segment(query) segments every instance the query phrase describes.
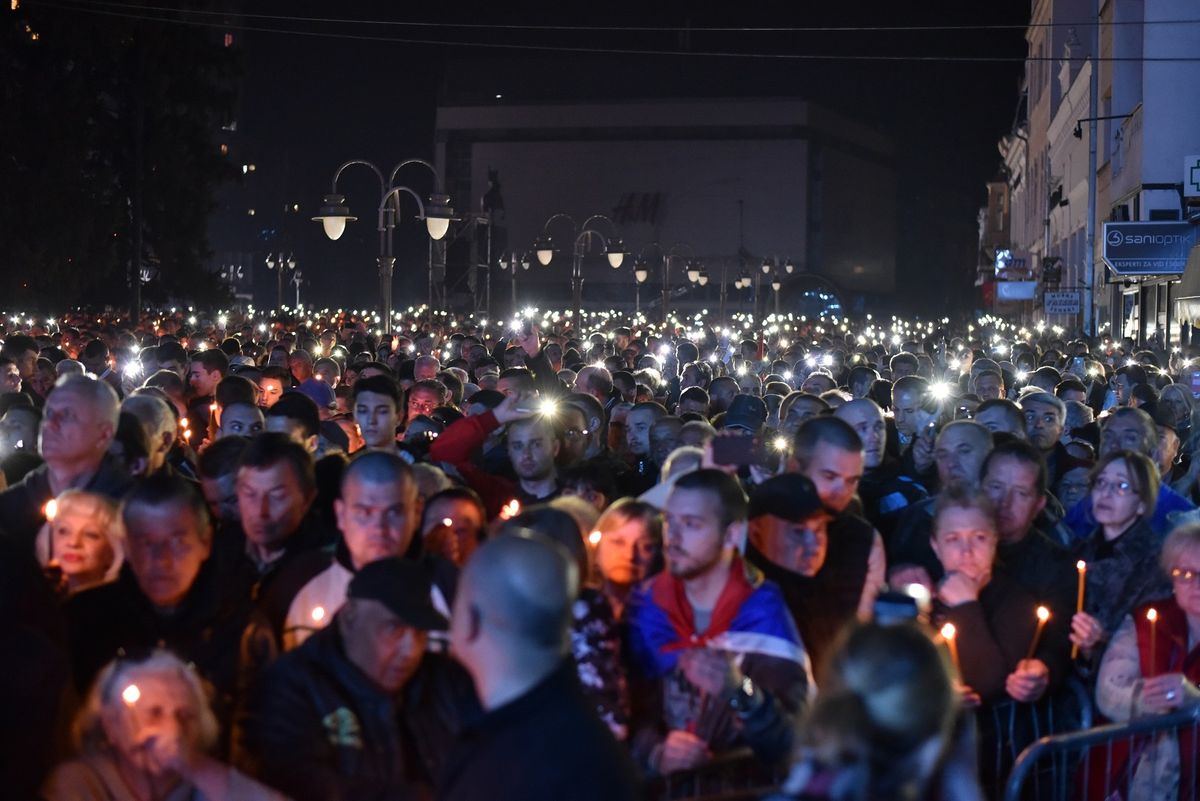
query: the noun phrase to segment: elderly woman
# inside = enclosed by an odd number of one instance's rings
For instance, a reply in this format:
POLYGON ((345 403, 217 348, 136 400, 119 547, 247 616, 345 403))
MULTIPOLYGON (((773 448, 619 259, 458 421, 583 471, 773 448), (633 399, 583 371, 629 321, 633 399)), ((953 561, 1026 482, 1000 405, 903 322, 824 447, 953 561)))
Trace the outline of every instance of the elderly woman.
POLYGON ((39 532, 34 546, 39 562, 53 577, 58 589, 68 596, 88 588, 115 581, 124 561, 124 534, 116 505, 108 497, 78 490, 67 490, 54 500, 55 511, 39 532))
MULTIPOLYGON (((1147 714, 1160 714, 1200 704, 1200 584, 1200 525, 1190 524, 1172 531, 1163 545, 1160 567, 1172 581, 1173 594, 1138 606, 1124 618, 1102 659, 1096 691, 1097 706, 1103 714, 1116 722, 1147 714)), ((1185 730, 1181 735, 1188 742, 1178 742, 1172 735, 1164 735, 1148 746, 1135 765, 1129 765, 1127 753, 1114 760, 1115 778, 1123 776, 1132 780, 1129 797, 1150 800, 1179 798, 1181 788, 1197 786, 1199 765, 1195 756, 1196 733, 1185 730)))
POLYGON ((156 650, 143 660, 117 658, 101 671, 75 724, 75 737, 81 756, 56 767, 43 788, 42 797, 49 801, 277 801, 283 797, 208 755, 218 738, 218 727, 205 696, 201 681, 194 670, 168 651, 156 650))
POLYGON ((1137 452, 1119 450, 1110 452, 1100 458, 1092 472, 1090 498, 1097 527, 1080 551, 1079 558, 1086 563, 1085 610, 1074 614, 1071 625, 1071 640, 1089 660, 1099 653, 1132 609, 1169 593, 1169 586, 1157 565, 1160 541, 1150 525, 1159 488, 1158 470, 1147 456, 1137 452))
POLYGON ((633 587, 661 570, 664 566, 661 516, 656 508, 645 502, 626 497, 612 505, 600 517, 594 529, 599 533, 595 554, 600 588, 609 601, 615 616, 619 621, 626 601, 633 587))

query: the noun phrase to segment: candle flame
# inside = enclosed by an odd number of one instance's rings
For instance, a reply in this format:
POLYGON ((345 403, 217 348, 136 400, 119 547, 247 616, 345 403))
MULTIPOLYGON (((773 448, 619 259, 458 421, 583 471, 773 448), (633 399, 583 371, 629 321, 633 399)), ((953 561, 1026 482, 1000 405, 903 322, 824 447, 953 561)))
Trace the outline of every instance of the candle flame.
POLYGON ((214 413, 217 412, 218 408, 218 404, 216 402, 212 402, 209 407, 210 411, 214 413))
POLYGON ((311 613, 311 617, 314 622, 319 622, 323 620, 326 614, 324 608, 320 606, 316 606, 318 607, 314 607, 311 613))
POLYGON ((1150 608, 1146 613, 1146 619, 1152 623, 1156 622, 1158 618, 1158 614, 1156 608, 1150 608))
POLYGON ((180 418, 180 423, 182 427, 186 430, 190 427, 190 421, 188 417, 185 416, 180 418))
POLYGON ((453 523, 452 519, 448 517, 442 519, 442 525, 446 527, 452 527, 453 523))
POLYGON ((1039 621, 1043 623, 1049 619, 1051 615, 1049 609, 1044 606, 1037 606, 1036 615, 1039 621))
POLYGON ((57 514, 57 502, 55 499, 51 499, 45 504, 44 511, 44 517, 48 522, 52 522, 55 518, 57 514))
POLYGON ((940 630, 941 635, 946 641, 954 640, 956 636, 956 627, 951 623, 945 623, 940 630))
POLYGON ((1079 572, 1082 573, 1086 571, 1086 562, 1082 560, 1076 562, 1076 567, 1079 572))
POLYGON ((141 695, 140 690, 136 684, 129 684, 122 692, 122 698, 127 705, 131 706, 137 703, 141 695))
POLYGON ((521 505, 517 499, 513 499, 503 506, 500 512, 500 518, 503 520, 508 520, 519 514, 521 510, 521 505))
POLYGON ((602 538, 602 534, 599 530, 595 530, 590 533, 588 538, 589 542, 592 546, 598 546, 602 538))

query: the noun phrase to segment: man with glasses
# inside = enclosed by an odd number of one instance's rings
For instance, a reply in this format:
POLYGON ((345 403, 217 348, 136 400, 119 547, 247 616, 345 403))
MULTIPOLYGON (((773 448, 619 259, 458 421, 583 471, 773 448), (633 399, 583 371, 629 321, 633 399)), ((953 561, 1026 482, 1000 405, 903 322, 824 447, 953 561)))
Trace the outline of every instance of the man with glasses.
MULTIPOLYGON (((1113 411, 1103 423, 1100 454, 1101 458, 1116 451, 1126 450, 1142 454, 1154 461, 1159 444, 1158 429, 1150 415, 1138 408, 1123 407, 1113 411)), ((1166 535, 1177 522, 1176 515, 1195 512, 1196 506, 1177 493, 1165 482, 1160 482, 1157 499, 1150 524, 1152 529, 1161 537, 1166 535)), ((1095 529, 1096 525, 1091 506, 1091 496, 1087 495, 1068 511, 1064 521, 1078 539, 1084 539, 1095 529)))

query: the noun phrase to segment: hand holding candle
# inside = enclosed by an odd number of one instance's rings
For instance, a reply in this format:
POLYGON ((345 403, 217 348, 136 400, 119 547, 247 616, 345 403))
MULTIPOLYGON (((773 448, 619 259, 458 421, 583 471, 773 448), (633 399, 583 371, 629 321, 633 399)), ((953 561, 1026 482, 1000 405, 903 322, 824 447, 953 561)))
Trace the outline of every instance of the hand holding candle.
POLYGON ((941 635, 946 643, 951 655, 952 662, 956 673, 961 674, 959 659, 956 642, 956 627, 951 623, 945 623, 940 630, 941 635))
POLYGON ((1149 608, 1146 613, 1146 618, 1150 625, 1149 656, 1149 677, 1153 677, 1157 675, 1156 656, 1156 626, 1158 615, 1156 608, 1149 608))
MULTIPOLYGON (((1076 613, 1082 612, 1084 607, 1086 576, 1086 562, 1082 560, 1078 560, 1076 566, 1078 572, 1077 593, 1077 598, 1076 613)), ((1073 645, 1071 655, 1072 660, 1078 657, 1079 645, 1073 645)))
POLYGON ((1049 609, 1044 606, 1038 606, 1036 610, 1037 626, 1027 654, 1026 659, 1033 659, 1037 649, 1038 644, 1044 628, 1051 615, 1049 609))

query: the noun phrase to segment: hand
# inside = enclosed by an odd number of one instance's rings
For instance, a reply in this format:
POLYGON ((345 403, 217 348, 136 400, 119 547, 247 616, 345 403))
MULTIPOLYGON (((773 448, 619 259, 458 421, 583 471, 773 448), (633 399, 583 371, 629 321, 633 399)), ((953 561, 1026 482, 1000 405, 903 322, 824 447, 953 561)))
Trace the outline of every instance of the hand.
POLYGON ((922 429, 914 441, 912 448, 915 469, 922 473, 933 467, 936 436, 936 432, 927 427, 922 429))
POLYGON ((908 585, 915 584, 923 586, 933 596, 933 582, 926 568, 921 566, 904 564, 894 568, 889 577, 888 585, 902 592, 908 585))
POLYGON ((522 331, 518 331, 513 337, 513 341, 522 348, 529 357, 536 357, 540 351, 540 332, 538 326, 531 324, 529 334, 525 335, 522 331))
POLYGON ((666 774, 698 767, 706 763, 711 757, 707 743, 702 739, 691 733, 680 730, 671 730, 663 744, 659 764, 659 773, 666 774))
POLYGON ((686 651, 680 656, 679 663, 680 668, 689 682, 698 689, 715 697, 719 697, 737 688, 742 680, 742 675, 730 657, 721 652, 706 648, 697 648, 686 651))
POLYGON ((1141 692, 1140 703, 1142 711, 1153 714, 1163 714, 1177 709, 1186 704, 1191 704, 1200 701, 1200 689, 1180 673, 1166 673, 1144 681, 1141 692))
POLYGON ((1005 684, 1008 695, 1018 702, 1027 703, 1033 703, 1040 699, 1048 687, 1050 674, 1047 666, 1039 659, 1024 659, 1018 663, 1013 673, 1009 674, 1005 684))
POLYGON ((1070 640, 1072 644, 1089 653, 1105 638, 1106 632, 1099 622, 1089 614, 1082 612, 1078 612, 1071 618, 1071 627, 1070 640))
POLYGON ((953 607, 970 602, 977 601, 980 588, 984 584, 987 577, 977 580, 971 578, 959 571, 951 571, 942 579, 937 589, 937 597, 948 606, 953 607))
POLYGON ((498 422, 502 425, 515 421, 532 417, 535 413, 531 407, 535 400, 532 395, 524 394, 514 394, 505 398, 493 411, 498 422))

